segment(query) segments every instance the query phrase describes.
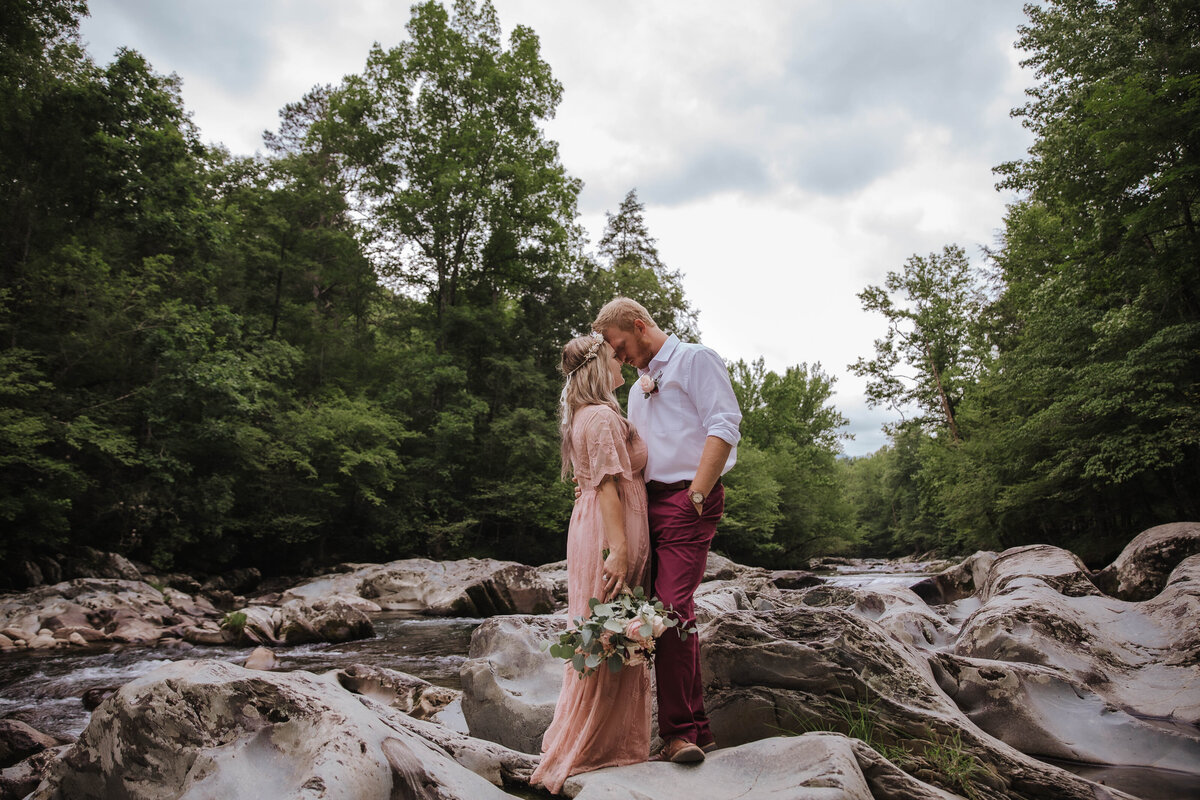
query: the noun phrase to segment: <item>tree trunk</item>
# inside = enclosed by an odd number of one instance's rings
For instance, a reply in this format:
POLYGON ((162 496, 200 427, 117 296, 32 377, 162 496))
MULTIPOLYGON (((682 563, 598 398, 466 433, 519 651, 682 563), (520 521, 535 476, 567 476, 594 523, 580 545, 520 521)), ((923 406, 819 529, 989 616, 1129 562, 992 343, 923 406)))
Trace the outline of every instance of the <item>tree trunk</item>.
POLYGON ((950 402, 941 380, 940 373, 932 357, 930 347, 927 345, 925 349, 925 353, 932 373, 935 379, 942 408, 950 431, 954 442, 960 442, 961 438, 955 421, 950 402))

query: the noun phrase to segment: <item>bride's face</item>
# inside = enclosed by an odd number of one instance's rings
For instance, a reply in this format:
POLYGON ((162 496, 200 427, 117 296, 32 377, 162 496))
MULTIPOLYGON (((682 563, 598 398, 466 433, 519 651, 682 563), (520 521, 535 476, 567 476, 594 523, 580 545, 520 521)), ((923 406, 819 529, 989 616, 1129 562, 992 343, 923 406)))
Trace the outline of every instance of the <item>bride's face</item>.
POLYGON ((625 380, 621 368, 623 364, 611 347, 606 344, 605 347, 608 357, 608 365, 612 382, 612 390, 615 391, 624 385, 625 380))

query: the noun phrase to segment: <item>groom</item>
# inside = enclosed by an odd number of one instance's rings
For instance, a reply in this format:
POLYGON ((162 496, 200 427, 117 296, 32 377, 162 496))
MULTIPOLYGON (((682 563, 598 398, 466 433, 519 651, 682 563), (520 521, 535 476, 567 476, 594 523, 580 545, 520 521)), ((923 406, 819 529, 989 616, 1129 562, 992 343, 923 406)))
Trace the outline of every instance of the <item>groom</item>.
MULTIPOLYGON (((695 627, 694 595, 705 570, 708 552, 724 507, 724 491, 719 478, 735 464, 741 415, 724 362, 714 351, 699 344, 685 343, 659 329, 644 307, 629 298, 616 298, 602 308, 592 328, 602 334, 619 359, 637 368, 641 378, 629 391, 628 416, 649 449, 646 470, 649 526, 653 553, 654 594, 679 615, 681 630, 695 627)), ((663 636, 657 644, 655 661, 660 735, 666 744, 657 759, 678 763, 699 762, 716 746, 703 705, 698 636, 663 636)))

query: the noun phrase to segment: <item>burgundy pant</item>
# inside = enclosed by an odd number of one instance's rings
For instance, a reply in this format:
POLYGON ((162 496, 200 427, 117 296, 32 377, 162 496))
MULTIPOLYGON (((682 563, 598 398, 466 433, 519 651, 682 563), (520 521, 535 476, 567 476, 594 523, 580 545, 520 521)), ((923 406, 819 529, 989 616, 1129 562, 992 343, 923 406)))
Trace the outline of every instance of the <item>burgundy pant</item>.
MULTIPOLYGON (((724 489, 718 485, 706 499, 703 514, 698 516, 685 490, 649 494, 648 515, 652 547, 654 593, 664 604, 676 612, 682 628, 695 628, 694 593, 704 574, 708 552, 724 507, 724 489)), ((683 642, 674 629, 670 629, 658 639, 654 663, 657 688, 659 731, 664 740, 677 737, 694 743, 712 741, 712 735, 703 705, 698 635, 690 635, 683 642)))

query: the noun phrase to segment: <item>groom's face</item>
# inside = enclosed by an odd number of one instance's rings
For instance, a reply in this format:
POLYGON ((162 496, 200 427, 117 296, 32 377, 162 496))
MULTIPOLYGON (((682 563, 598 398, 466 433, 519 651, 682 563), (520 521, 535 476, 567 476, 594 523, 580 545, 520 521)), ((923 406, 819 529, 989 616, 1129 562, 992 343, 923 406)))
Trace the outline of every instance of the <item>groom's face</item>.
POLYGON ((644 323, 640 320, 634 320, 632 330, 623 330, 618 327, 612 327, 604 331, 603 335, 606 341, 612 348, 617 358, 623 363, 627 363, 639 369, 646 369, 654 354, 651 349, 649 338, 646 334, 644 323))

